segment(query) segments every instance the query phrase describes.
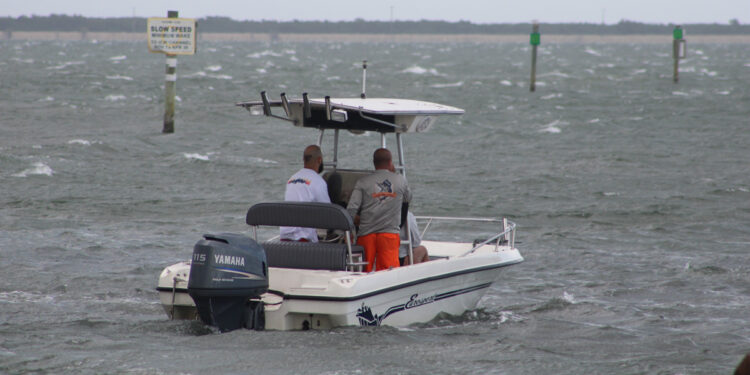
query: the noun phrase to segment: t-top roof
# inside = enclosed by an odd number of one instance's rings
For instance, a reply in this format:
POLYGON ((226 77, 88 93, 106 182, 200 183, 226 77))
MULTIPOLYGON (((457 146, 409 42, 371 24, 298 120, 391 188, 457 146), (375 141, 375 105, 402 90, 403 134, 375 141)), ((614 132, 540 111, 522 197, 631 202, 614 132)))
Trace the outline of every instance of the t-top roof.
POLYGON ((249 101, 236 103, 258 115, 257 109, 262 107, 264 115, 291 121, 295 126, 322 129, 343 129, 353 131, 375 131, 383 133, 419 133, 429 131, 437 116, 448 115, 460 115, 464 113, 464 109, 430 102, 408 99, 386 98, 317 98, 305 99, 304 94, 302 99, 286 99, 282 94, 282 100, 268 100, 263 91, 261 101, 249 101), (271 113, 271 107, 282 107, 285 113, 281 116, 271 113))
MULTIPOLYGON (((352 110, 360 110, 363 112, 384 115, 454 115, 463 114, 464 110, 459 108, 430 102, 407 99, 383 98, 330 98, 331 107, 352 110)), ((310 104, 325 105, 325 99, 310 99, 310 104)))

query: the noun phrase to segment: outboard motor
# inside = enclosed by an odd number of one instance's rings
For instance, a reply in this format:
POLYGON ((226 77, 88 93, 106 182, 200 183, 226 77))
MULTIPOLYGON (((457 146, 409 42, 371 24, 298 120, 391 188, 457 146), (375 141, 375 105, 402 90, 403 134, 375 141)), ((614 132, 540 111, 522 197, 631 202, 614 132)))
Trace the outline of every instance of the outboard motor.
POLYGON ((225 233, 204 235, 204 239, 197 242, 194 248, 187 291, 194 301, 200 318, 205 324, 218 327, 222 333, 244 327, 250 329, 263 330, 265 325, 264 306, 259 297, 268 290, 268 271, 265 250, 251 238, 236 234, 225 233))

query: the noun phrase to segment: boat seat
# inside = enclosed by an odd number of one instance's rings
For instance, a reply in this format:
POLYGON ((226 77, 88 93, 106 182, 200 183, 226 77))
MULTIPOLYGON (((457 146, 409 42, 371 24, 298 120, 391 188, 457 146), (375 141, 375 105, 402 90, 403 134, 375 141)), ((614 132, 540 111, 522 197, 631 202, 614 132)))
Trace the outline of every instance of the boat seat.
MULTIPOLYGON (((249 209, 246 218, 246 224, 253 226, 286 226, 336 230, 354 233, 354 224, 352 218, 344 208, 337 204, 313 202, 269 202, 256 204, 249 209)), ((273 267, 332 270, 346 270, 347 266, 358 266, 357 258, 361 259, 364 249, 360 246, 352 245, 352 260, 348 259, 348 248, 345 243, 305 242, 272 240, 266 242, 262 245, 266 251, 268 266, 273 267)))
MULTIPOLYGON (((332 243, 320 243, 289 241, 281 241, 277 239, 264 242, 262 245, 266 252, 268 267, 308 269, 339 271, 344 271, 347 267, 347 260, 348 252, 346 244, 332 243)), ((362 246, 352 245, 352 254, 364 254, 364 250, 362 246)))

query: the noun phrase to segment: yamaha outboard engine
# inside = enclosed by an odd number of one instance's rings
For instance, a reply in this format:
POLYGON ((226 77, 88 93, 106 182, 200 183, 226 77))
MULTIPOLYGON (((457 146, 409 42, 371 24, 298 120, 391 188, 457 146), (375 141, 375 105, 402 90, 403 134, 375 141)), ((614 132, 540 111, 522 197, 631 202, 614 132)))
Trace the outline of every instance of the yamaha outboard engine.
POLYGON ((188 293, 195 302, 199 316, 205 324, 218 327, 221 333, 244 327, 250 329, 263 330, 265 325, 263 301, 259 297, 268 290, 268 274, 265 250, 251 238, 237 234, 223 233, 225 234, 204 235, 204 239, 197 242, 194 248, 188 285, 188 293))

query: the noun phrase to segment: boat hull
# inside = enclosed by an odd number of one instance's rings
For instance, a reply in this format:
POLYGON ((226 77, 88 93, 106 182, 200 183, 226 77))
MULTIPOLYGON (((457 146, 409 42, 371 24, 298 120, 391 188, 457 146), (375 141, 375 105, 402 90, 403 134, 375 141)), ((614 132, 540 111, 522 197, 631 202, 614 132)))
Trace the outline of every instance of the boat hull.
MULTIPOLYGON (((402 326, 429 321, 441 314, 459 315, 474 308, 490 286, 500 276, 502 268, 521 262, 523 258, 516 249, 507 248, 497 251, 480 251, 469 256, 445 258, 411 266, 370 273, 334 271, 305 270, 269 267, 269 293, 264 294, 266 329, 282 330, 326 329, 343 326, 402 326)), ((187 293, 187 282, 190 266, 190 262, 180 262, 165 269, 160 277, 159 286, 160 299, 167 315, 174 319, 195 319, 195 304, 187 293)))

